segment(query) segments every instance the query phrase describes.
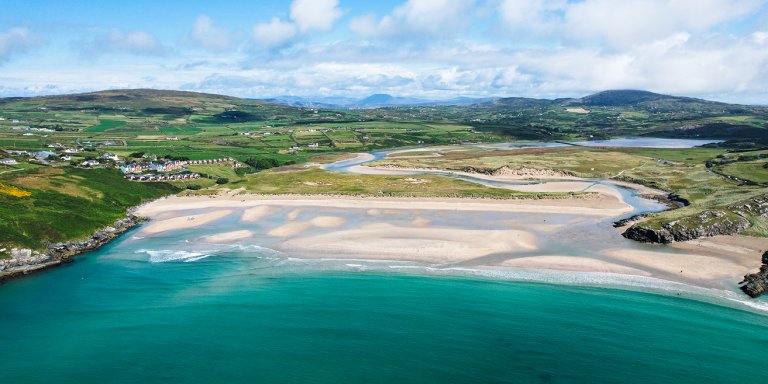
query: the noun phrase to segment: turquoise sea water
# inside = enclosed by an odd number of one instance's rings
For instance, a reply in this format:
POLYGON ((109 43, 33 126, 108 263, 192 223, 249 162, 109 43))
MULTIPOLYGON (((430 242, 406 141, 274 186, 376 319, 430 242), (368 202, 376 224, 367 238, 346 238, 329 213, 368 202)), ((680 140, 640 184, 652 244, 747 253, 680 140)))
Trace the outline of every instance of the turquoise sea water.
POLYGON ((392 273, 319 268, 310 263, 271 257, 270 252, 259 248, 230 249, 206 258, 187 257, 179 260, 155 254, 155 263, 140 246, 152 248, 171 239, 131 240, 130 235, 80 259, 75 263, 0 287, 0 383, 146 383, 173 382, 196 383, 397 383, 420 382, 461 383, 737 383, 752 374, 763 375, 768 367, 768 316, 678 297, 613 289, 488 280, 457 276, 422 276, 392 273))

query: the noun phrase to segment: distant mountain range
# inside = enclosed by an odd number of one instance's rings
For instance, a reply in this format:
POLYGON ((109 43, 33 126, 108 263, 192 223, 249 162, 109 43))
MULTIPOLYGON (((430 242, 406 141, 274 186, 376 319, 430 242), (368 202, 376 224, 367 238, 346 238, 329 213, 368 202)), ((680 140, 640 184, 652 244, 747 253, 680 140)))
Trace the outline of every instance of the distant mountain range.
POLYGON ((386 94, 374 94, 361 99, 338 97, 314 97, 284 96, 257 100, 296 107, 315 108, 358 109, 369 109, 396 106, 440 106, 477 104, 496 100, 499 98, 479 98, 459 97, 446 100, 433 100, 405 97, 399 97, 386 94))

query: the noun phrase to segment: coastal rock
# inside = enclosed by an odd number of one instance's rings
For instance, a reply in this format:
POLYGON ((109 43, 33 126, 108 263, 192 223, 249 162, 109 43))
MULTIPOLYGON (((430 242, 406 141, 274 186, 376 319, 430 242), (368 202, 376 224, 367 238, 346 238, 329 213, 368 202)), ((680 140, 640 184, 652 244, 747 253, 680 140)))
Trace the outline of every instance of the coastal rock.
POLYGON ((613 227, 618 228, 643 219, 648 215, 645 214, 640 214, 619 220, 613 223, 613 227))
POLYGON ((118 220, 110 226, 98 231, 87 239, 54 244, 49 246, 47 252, 43 253, 27 249, 11 249, 11 257, 7 259, 0 259, 0 281, 29 273, 34 271, 51 267, 62 263, 71 261, 74 256, 81 253, 99 248, 124 232, 135 226, 145 219, 132 215, 126 218, 118 220))
POLYGON ((661 243, 665 244, 675 241, 675 237, 668 230, 663 228, 657 229, 650 228, 634 225, 622 234, 626 238, 641 242, 650 243, 661 243))
POLYGON ((755 298, 765 293, 768 289, 768 251, 762 255, 762 262, 763 264, 757 273, 745 275, 744 280, 739 283, 742 291, 751 297, 755 298))
POLYGON ((761 195, 748 200, 719 209, 705 211, 673 221, 661 224, 660 227, 651 227, 646 223, 635 224, 623 233, 624 237, 641 242, 660 243, 670 243, 676 241, 685 241, 705 237, 736 234, 750 226, 750 217, 756 217, 768 218, 768 195, 761 195))

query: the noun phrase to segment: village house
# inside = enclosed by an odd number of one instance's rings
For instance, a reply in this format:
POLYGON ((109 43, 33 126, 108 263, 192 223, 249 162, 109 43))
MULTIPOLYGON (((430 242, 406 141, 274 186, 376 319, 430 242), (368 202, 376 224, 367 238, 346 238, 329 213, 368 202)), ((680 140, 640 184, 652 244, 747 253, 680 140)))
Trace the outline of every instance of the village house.
POLYGON ((119 167, 119 169, 124 173, 141 173, 145 171, 149 171, 151 168, 151 163, 147 162, 135 162, 119 167))
POLYGON ((73 154, 77 154, 82 152, 82 149, 78 148, 67 148, 63 150, 64 153, 73 154))
POLYGON ((79 164, 82 166, 80 167, 84 167, 88 168, 100 165, 100 163, 96 160, 87 160, 79 164))
POLYGON ((3 158, 5 159, 0 159, 0 164, 9 165, 15 165, 19 163, 14 159, 12 158, 3 158))
POLYGON ((115 154, 109 153, 105 153, 100 156, 100 159, 108 160, 112 160, 116 162, 121 160, 120 159, 119 156, 115 154))

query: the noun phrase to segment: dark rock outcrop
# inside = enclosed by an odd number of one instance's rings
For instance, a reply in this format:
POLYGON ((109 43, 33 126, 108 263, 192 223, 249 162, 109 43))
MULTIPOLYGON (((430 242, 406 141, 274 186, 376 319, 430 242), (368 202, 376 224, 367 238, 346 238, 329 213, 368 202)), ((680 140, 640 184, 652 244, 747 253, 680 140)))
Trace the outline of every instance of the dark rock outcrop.
POLYGON ((745 275, 744 280, 740 282, 740 289, 750 297, 755 298, 765 293, 768 289, 768 250, 762 256, 762 262, 763 264, 757 273, 745 275))
POLYGON ((619 220, 613 223, 613 227, 618 228, 640 220, 646 217, 648 215, 644 214, 639 214, 630 217, 619 220))

